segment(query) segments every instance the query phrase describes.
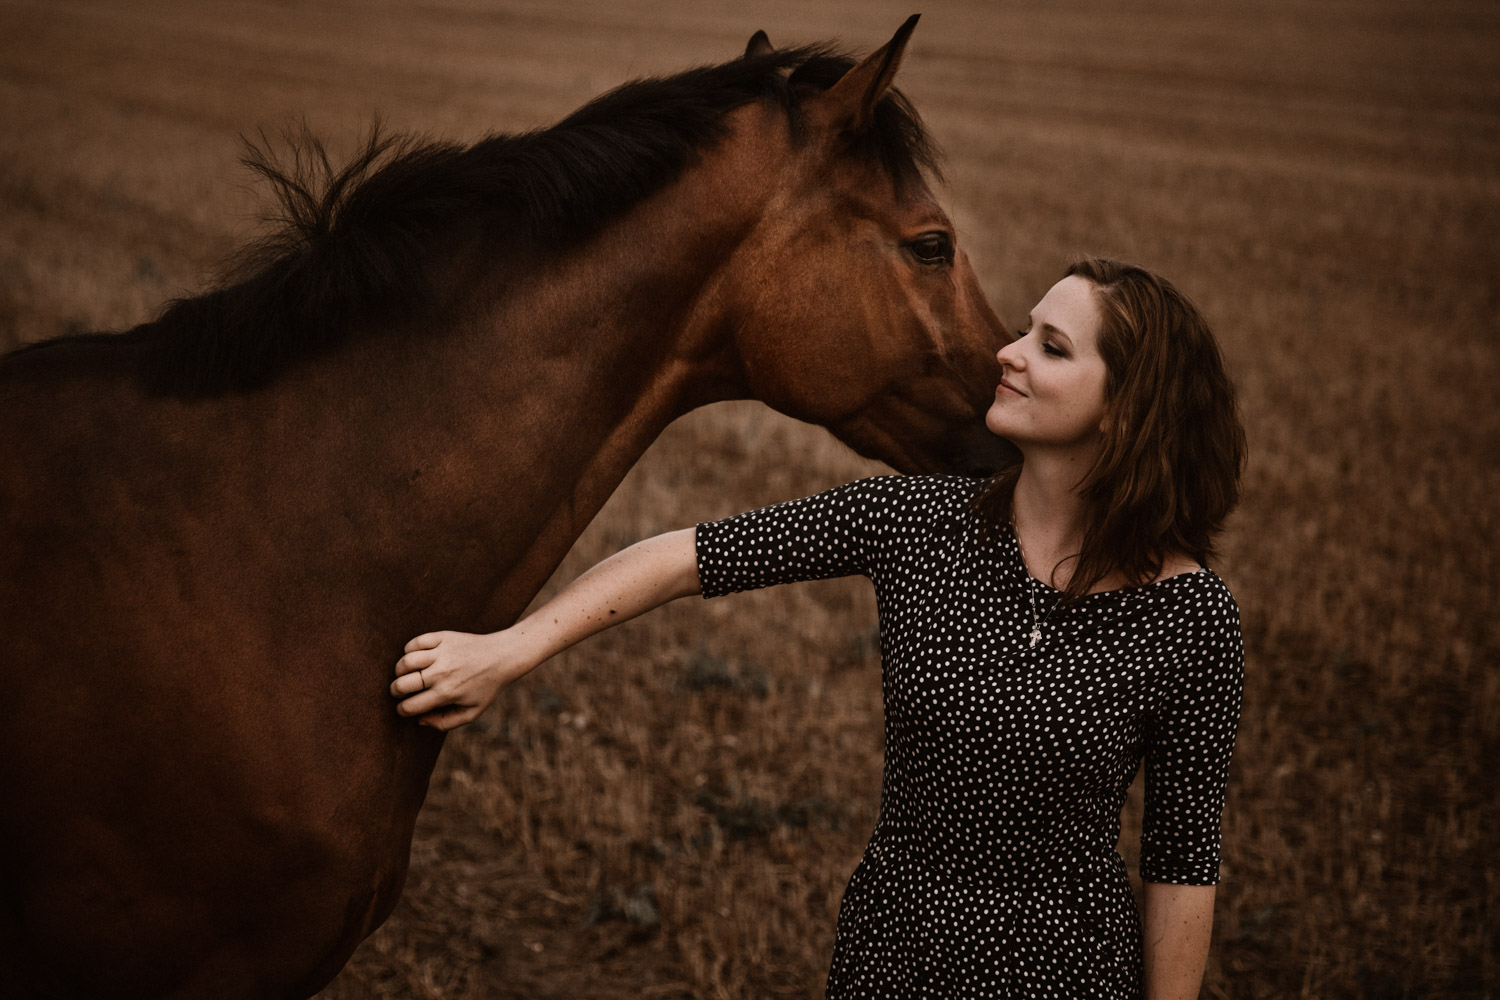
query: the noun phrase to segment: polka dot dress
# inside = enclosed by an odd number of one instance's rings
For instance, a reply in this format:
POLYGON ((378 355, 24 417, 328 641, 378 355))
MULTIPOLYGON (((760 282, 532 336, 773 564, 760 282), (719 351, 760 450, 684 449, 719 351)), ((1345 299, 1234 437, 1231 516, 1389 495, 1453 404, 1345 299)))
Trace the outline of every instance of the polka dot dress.
POLYGON ((1241 700, 1243 656, 1236 605, 1221 579, 1205 568, 1142 587, 1096 594, 1050 612, 1034 647, 1032 592, 1043 615, 1061 595, 1028 576, 1013 536, 982 546, 965 508, 978 484, 958 477, 879 477, 697 527, 697 556, 704 597, 795 581, 862 573, 876 585, 883 667, 886 755, 880 819, 842 900, 827 990, 829 998, 898 997, 1128 998, 1141 996, 1141 928, 1123 861, 1116 851, 1121 807, 1140 760, 1145 759, 1147 786, 1140 873, 1147 881, 1212 885, 1218 880, 1219 822, 1241 700))

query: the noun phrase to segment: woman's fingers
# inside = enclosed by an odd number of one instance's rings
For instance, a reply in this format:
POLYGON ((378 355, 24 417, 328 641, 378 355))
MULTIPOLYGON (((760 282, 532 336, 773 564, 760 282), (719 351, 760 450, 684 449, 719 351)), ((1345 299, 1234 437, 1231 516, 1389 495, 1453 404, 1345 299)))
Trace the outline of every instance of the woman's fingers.
POLYGON ((437 653, 430 650, 420 650, 407 653, 397 661, 395 671, 398 676, 427 668, 433 665, 437 658, 437 653))
POLYGON ((426 688, 425 679, 419 670, 403 674, 396 678, 390 686, 390 691, 393 696, 403 697, 417 693, 426 688))
POLYGON ((426 689, 406 697, 396 705, 397 714, 407 717, 418 716, 452 705, 451 698, 430 689, 426 689))
POLYGON ((397 714, 404 717, 417 717, 422 724, 445 731, 475 721, 504 685, 500 678, 492 677, 485 637, 453 632, 421 634, 410 641, 395 667, 395 677, 389 686, 390 694, 397 699, 397 714))
POLYGON ((422 634, 410 640, 403 649, 407 653, 435 648, 441 643, 442 633, 435 633, 422 634))

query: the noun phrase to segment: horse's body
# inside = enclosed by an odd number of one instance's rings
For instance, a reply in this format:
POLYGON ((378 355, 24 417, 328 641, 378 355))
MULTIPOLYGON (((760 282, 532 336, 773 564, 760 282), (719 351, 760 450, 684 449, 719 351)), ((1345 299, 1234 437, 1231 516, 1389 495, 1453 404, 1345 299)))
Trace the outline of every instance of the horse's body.
MULTIPOLYGON (((345 299, 393 273, 360 242, 368 206, 348 197, 243 286, 177 305, 159 323, 22 350, 0 363, 0 647, 6 651, 10 712, 0 729, 0 970, 21 996, 301 997, 317 991, 391 910, 405 875, 412 829, 442 737, 398 719, 386 690, 392 665, 409 636, 435 627, 496 628, 515 620, 634 461, 672 418, 708 401, 757 397, 907 471, 960 468, 998 375, 992 353, 1002 334, 917 167, 915 122, 894 113, 887 90, 910 24, 895 41, 839 79, 818 53, 772 53, 759 35, 743 61, 700 72, 687 88, 653 83, 514 144, 671 126, 651 100, 707 89, 705 73, 760 79, 753 92, 712 111, 723 134, 695 137, 681 167, 662 166, 628 206, 548 229, 519 209, 438 205, 425 229, 422 198, 390 195, 391 206, 416 221, 384 245, 415 246, 425 275, 409 301, 369 308, 345 299), (288 315, 318 349, 214 342, 212 295, 237 323, 288 315), (287 275, 354 246, 366 270, 333 290, 287 275)), ((566 190, 535 196, 526 210, 541 218, 571 204, 566 190)))

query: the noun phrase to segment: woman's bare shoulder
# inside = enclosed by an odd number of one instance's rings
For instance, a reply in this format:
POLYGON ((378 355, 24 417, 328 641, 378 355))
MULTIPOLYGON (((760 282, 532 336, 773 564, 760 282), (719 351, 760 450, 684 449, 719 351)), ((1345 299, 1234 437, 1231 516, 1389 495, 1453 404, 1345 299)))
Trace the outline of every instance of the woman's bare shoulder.
POLYGON ((1196 561, 1182 552, 1167 553, 1164 558, 1160 572, 1152 582, 1156 582, 1184 574, 1195 572, 1203 567, 1196 561))

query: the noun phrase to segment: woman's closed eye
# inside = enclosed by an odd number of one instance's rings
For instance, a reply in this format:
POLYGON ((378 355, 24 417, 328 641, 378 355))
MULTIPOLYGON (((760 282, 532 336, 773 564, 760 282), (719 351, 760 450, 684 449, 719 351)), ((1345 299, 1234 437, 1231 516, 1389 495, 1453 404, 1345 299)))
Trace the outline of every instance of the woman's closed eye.
MULTIPOLYGON (((1049 339, 1045 339, 1042 344, 1042 351, 1050 357, 1069 358, 1067 351, 1057 343, 1049 339)), ((1032 334, 1033 330, 1029 327, 1016 330, 1017 339, 1022 339, 1032 334)))

